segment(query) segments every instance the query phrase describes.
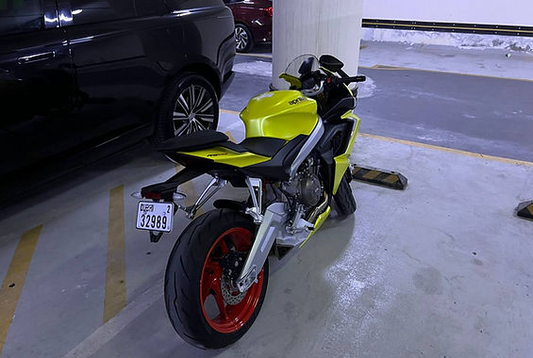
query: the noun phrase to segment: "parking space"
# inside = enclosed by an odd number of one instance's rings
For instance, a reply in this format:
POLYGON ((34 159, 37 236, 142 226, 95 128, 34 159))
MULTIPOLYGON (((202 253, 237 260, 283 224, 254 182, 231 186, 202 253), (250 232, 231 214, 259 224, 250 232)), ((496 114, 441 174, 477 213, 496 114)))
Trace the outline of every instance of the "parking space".
POLYGON ((311 358, 524 358, 533 356, 533 172, 533 42, 532 1, 518 0, 510 7, 499 1, 472 4, 457 0, 445 2, 345 1, 201 0, 106 0, 104 5, 84 0, 0 0, 0 145, 0 358, 271 358, 278 357, 311 358), (164 233, 136 229, 151 224, 152 230, 173 229, 164 233))
MULTIPOLYGON (((265 304, 259 318, 246 336, 227 350, 216 352, 199 351, 183 342, 174 332, 166 316, 162 295, 162 278, 167 258, 176 238, 188 221, 179 213, 173 233, 164 236, 158 244, 149 243, 147 234, 134 229, 136 201, 128 195, 143 185, 165 179, 177 171, 173 164, 140 148, 87 168, 74 186, 71 181, 56 188, 56 194, 25 201, 11 211, 4 210, 1 226, 10 229, 2 237, 0 277, 4 283, 1 300, 17 308, 3 347, 2 357, 140 357, 201 356, 275 356, 282 351, 289 356, 343 357, 356 352, 365 357, 382 357, 396 354, 419 356, 520 356, 529 350, 532 337, 526 325, 533 317, 530 307, 533 283, 527 269, 532 259, 531 224, 512 215, 516 202, 527 199, 532 185, 533 164, 487 158, 364 134, 357 141, 352 160, 359 164, 399 170, 410 178, 408 189, 404 193, 353 181, 352 188, 359 205, 356 214, 343 220, 334 217, 327 222, 322 230, 289 261, 274 262, 265 304), (14 251, 20 250, 21 236, 42 224, 35 246, 21 249, 33 251, 25 281, 9 282, 11 269, 27 259, 14 251), (113 215, 120 215, 122 197, 124 228, 113 228, 113 215), (14 288, 22 290, 16 303, 6 292, 14 288), (124 244, 110 244, 122 231, 124 244), (113 268, 111 257, 120 262, 113 268), (112 280, 123 276, 125 282, 112 280)), ((243 139, 243 129, 234 113, 222 113, 221 130, 228 131, 237 140, 243 139)), ((207 178, 201 177, 185 190, 192 196, 206 184, 207 178)), ((238 197, 243 194, 226 188, 217 197, 238 197)))
MULTIPOLYGON (((25 199, 2 211, 0 246, 0 279, 3 283, 0 293, 0 348, 3 342, 2 357, 38 356, 43 357, 59 357, 111 318, 161 277, 170 251, 178 235, 188 223, 184 216, 178 214, 173 234, 168 234, 156 245, 149 242, 147 233, 136 230, 134 224, 137 202, 130 194, 149 184, 165 180, 176 173, 177 167, 147 146, 142 146, 129 152, 120 154, 75 173, 76 177, 67 178, 48 184, 41 195, 25 199)), ((188 195, 187 203, 193 201, 209 180, 204 176, 181 187, 188 195)), ((221 130, 232 126, 232 136, 242 140, 243 136, 242 128, 234 125, 223 114, 220 123, 221 130)))
MULTIPOLYGON (((530 266, 532 260, 531 223, 513 216, 517 203, 530 200, 533 195, 533 161, 530 134, 532 107, 527 95, 533 85, 528 79, 496 78, 481 66, 475 76, 447 72, 464 69, 442 64, 429 71, 406 67, 397 57, 377 64, 391 52, 375 44, 363 49, 361 70, 370 80, 360 88, 359 114, 363 120, 351 161, 359 165, 400 171, 409 178, 408 190, 401 192, 358 182, 350 184, 359 205, 355 215, 342 219, 334 214, 308 244, 282 261, 271 260, 271 275, 265 304, 254 326, 238 343, 223 351, 200 351, 181 340, 167 318, 163 298, 163 277, 168 256, 180 232, 190 223, 181 212, 177 214, 173 233, 164 235, 159 244, 149 243, 148 233, 135 230, 136 200, 129 194, 148 184, 165 180, 181 169, 143 144, 46 184, 40 192, 0 209, 0 357, 172 357, 178 355, 188 357, 278 356, 343 357, 356 355, 363 357, 408 356, 412 357, 525 356, 531 351, 532 334, 528 324, 533 318, 530 266), (487 102, 487 96, 498 100, 487 102)), ((267 91, 271 81, 271 55, 265 46, 256 53, 238 56, 235 63, 236 80, 222 101, 219 129, 237 143, 244 139, 244 125, 236 118, 251 96, 267 91)), ((204 176, 181 186, 189 206, 210 179, 204 176)), ((203 208, 206 212, 216 198, 244 199, 248 193, 227 186, 203 208)), ((519 65, 496 75, 521 77, 519 65)))

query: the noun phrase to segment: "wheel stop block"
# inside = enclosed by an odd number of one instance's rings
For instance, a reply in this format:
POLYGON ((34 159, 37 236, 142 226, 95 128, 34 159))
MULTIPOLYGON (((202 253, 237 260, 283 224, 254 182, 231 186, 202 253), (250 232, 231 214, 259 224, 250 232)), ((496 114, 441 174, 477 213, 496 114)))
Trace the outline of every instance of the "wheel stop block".
POLYGON ((408 184, 408 180, 405 176, 400 173, 396 172, 373 168, 357 166, 357 164, 352 171, 352 178, 355 180, 370 183, 389 188, 397 190, 405 190, 408 184))
POLYGON ((517 210, 517 215, 520 217, 528 219, 533 220, 533 201, 528 201, 522 203, 518 205, 517 210))

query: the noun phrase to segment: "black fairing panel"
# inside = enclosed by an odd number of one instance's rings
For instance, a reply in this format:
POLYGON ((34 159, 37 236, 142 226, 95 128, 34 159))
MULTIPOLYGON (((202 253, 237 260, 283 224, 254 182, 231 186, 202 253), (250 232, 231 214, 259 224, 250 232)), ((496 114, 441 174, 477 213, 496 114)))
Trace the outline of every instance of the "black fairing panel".
MULTIPOLYGON (((336 103, 332 106, 325 105, 326 110, 321 112, 320 114, 324 121, 328 121, 332 119, 334 120, 342 115, 348 111, 355 109, 356 105, 356 98, 351 96, 343 98, 336 103)), ((332 98, 336 98, 333 95, 332 98)))
POLYGON ((348 146, 354 124, 354 120, 348 119, 340 123, 335 124, 329 123, 325 123, 325 132, 316 148, 320 154, 323 165, 323 172, 325 184, 327 192, 331 193, 333 189, 334 178, 335 174, 335 164, 334 157, 345 152, 348 146))
POLYGON ((299 135, 288 143, 281 149, 280 149, 272 159, 266 162, 254 165, 241 169, 245 174, 253 175, 281 180, 289 180, 289 175, 290 165, 294 160, 308 137, 305 135, 299 135))

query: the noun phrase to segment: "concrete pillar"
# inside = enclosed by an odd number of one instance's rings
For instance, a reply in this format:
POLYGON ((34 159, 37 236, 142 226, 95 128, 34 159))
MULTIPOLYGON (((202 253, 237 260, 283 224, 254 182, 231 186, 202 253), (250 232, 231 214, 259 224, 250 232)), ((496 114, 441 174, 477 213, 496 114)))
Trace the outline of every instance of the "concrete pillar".
POLYGON ((284 71, 291 60, 302 54, 314 54, 318 57, 322 54, 330 54, 335 56, 345 63, 344 71, 351 75, 357 75, 360 44, 363 0, 273 0, 274 15, 273 36, 273 87, 280 89, 288 87, 284 81, 278 78, 279 74, 284 71))

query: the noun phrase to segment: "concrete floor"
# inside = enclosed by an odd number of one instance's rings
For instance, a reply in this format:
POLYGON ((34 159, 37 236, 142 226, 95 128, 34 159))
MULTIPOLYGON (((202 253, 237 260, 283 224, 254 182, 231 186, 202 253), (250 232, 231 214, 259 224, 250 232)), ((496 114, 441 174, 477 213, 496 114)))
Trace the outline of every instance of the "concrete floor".
MULTIPOLYGON (((176 222, 174 233, 164 236, 159 244, 150 243, 146 234, 134 229, 135 200, 128 195, 143 185, 168 178, 176 170, 172 164, 144 147, 102 161, 44 188, 42 193, 0 210, 0 280, 4 281, 21 236, 40 224, 42 228, 0 358, 61 357, 310 357, 530 357, 533 353, 533 223, 518 218, 512 214, 518 202, 533 198, 533 163, 516 164, 507 160, 496 160, 368 135, 358 137, 352 158, 354 163, 400 171, 410 179, 407 191, 400 192, 356 182, 351 185, 359 205, 356 214, 343 220, 332 217, 305 247, 283 262, 274 260, 265 304, 252 329, 235 345, 221 351, 200 351, 186 344, 174 332, 166 316, 162 295, 162 278, 169 252, 177 236, 187 223, 183 215, 176 222), (107 250, 110 191, 122 185, 124 189, 126 307, 105 324, 103 318, 106 283, 107 250)), ((237 142, 243 138, 243 130, 235 115, 224 113, 221 118, 220 131, 229 131, 237 142)), ((186 189, 191 195, 202 189, 208 178, 202 176, 186 189)), ((236 83, 222 103, 222 108, 238 100, 236 83)), ((243 195, 226 188, 218 197, 243 195)))
MULTIPOLYGON (((532 223, 515 218, 512 213, 516 203, 531 196, 533 166, 509 164, 393 142, 366 136, 358 139, 352 159, 357 163, 399 170, 410 178, 409 186, 405 193, 359 183, 351 184, 359 205, 356 215, 343 220, 331 218, 316 236, 290 260, 275 264, 262 312, 249 333, 239 342, 226 350, 206 352, 191 348, 175 334, 166 316, 162 296, 162 275, 168 252, 186 220, 179 220, 174 234, 166 235, 159 244, 150 244, 146 235, 134 229, 135 200, 125 197, 127 307, 103 326, 102 315, 105 286, 108 190, 122 183, 127 194, 141 185, 169 176, 175 169, 165 161, 138 151, 97 164, 73 187, 62 193, 30 203, 1 222, 3 230, 0 273, 2 279, 21 233, 39 223, 44 225, 1 357, 235 357, 276 357, 281 355, 295 357, 428 357, 527 357, 533 355, 533 279, 530 267, 533 258, 532 223)), ((235 116, 225 114, 222 129, 230 128, 237 141, 243 134, 235 116)), ((199 189, 205 178, 200 178, 194 185, 199 189)))

